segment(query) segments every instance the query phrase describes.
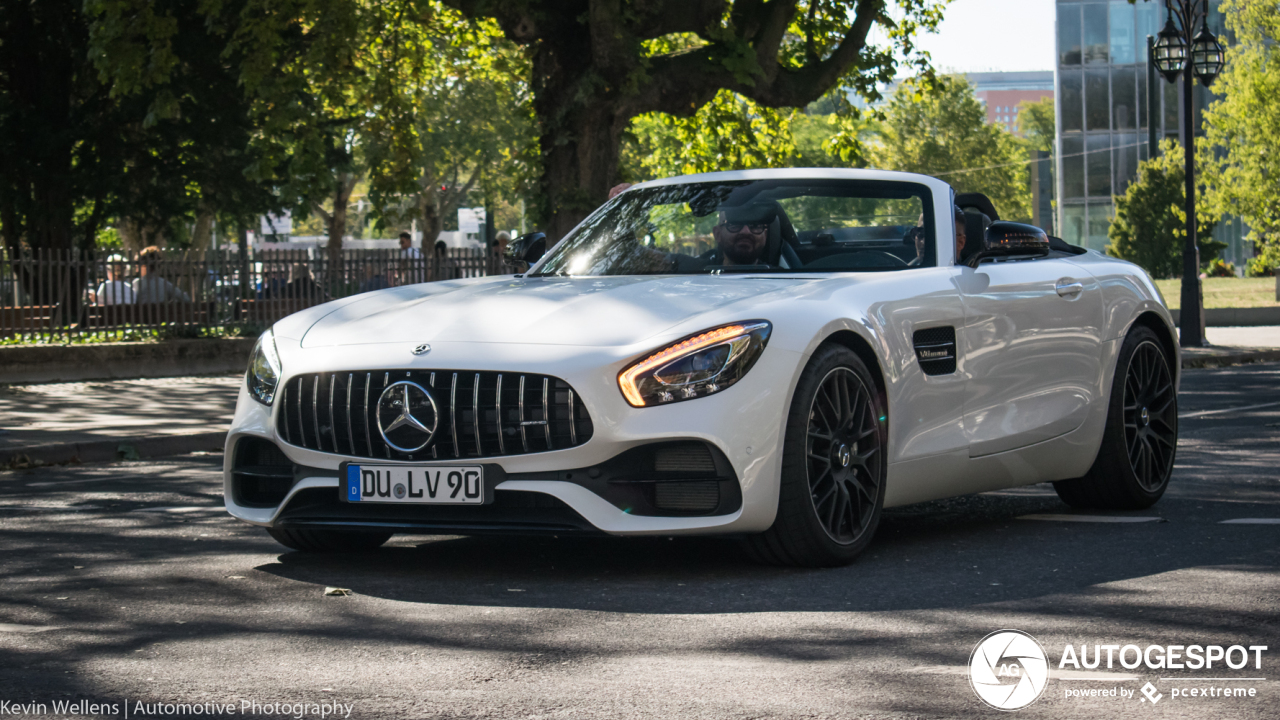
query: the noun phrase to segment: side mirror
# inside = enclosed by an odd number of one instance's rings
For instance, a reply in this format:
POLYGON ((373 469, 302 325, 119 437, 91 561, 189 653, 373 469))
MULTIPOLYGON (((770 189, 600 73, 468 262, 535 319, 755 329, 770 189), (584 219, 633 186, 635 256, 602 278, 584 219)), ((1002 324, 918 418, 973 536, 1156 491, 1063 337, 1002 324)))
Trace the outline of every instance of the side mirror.
POLYGON ((520 236, 508 243, 505 256, 506 262, 518 268, 522 266, 526 269, 538 261, 545 254, 547 247, 545 232, 532 232, 520 236))
POLYGON ((1050 244, 1047 234, 1040 228, 1026 224, 1003 221, 995 221, 987 228, 983 249, 973 255, 966 264, 976 269, 982 259, 992 257, 1043 257, 1050 253, 1050 244))

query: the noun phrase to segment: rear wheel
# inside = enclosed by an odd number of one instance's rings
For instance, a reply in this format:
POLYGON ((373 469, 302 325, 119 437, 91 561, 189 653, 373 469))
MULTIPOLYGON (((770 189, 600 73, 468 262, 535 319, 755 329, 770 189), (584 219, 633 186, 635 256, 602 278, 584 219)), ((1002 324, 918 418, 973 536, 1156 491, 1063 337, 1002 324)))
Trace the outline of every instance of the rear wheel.
POLYGON ((879 523, 885 490, 886 452, 885 411, 871 373, 853 351, 841 346, 829 345, 818 349, 800 378, 787 419, 778 512, 772 528, 747 540, 748 550, 756 559, 773 564, 808 566, 835 566, 849 563, 867 547, 879 523))
POLYGON ((1103 440, 1095 463, 1084 477, 1053 483, 1061 500, 1074 507, 1129 510, 1148 508, 1159 500, 1167 488, 1173 470, 1178 433, 1177 400, 1168 354, 1153 331, 1137 325, 1126 337, 1118 357, 1103 440))
POLYGON ((329 553, 354 552, 372 550, 378 548, 390 539, 394 533, 378 531, 339 530, 319 528, 267 528, 267 532, 279 543, 291 549, 306 552, 329 553))

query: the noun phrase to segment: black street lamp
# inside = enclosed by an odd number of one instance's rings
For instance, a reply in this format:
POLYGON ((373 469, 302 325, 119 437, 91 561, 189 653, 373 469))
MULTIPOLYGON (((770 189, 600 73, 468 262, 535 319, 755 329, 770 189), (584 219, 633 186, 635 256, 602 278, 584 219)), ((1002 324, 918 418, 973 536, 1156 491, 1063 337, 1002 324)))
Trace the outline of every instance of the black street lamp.
POLYGON ((1198 78, 1204 86, 1209 87, 1223 69, 1224 51, 1217 38, 1207 28, 1208 0, 1165 0, 1168 19, 1152 47, 1152 59, 1157 70, 1172 84, 1181 76, 1184 80, 1183 105, 1183 124, 1185 128, 1185 194, 1186 238, 1183 255, 1183 273, 1181 290, 1180 343, 1182 347, 1197 347, 1205 344, 1205 331, 1199 275, 1199 253, 1196 239, 1195 174, 1195 140, 1193 91, 1193 78, 1198 78), (1193 38, 1190 33, 1197 27, 1201 28, 1193 38))

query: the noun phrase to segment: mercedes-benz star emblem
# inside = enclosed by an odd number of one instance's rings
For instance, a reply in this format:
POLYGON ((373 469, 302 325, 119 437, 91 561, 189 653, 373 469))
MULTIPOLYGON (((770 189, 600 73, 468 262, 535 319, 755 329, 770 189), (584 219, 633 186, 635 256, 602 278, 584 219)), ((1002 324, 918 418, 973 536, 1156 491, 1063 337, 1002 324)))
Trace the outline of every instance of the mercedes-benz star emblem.
POLYGON ((418 356, 423 355, 427 353, 431 350, 431 345, 423 343, 417 346, 411 351, 413 355, 418 356))
POLYGON ((382 437, 391 448, 404 453, 413 453, 427 446, 431 441, 437 429, 438 413, 434 399, 425 388, 407 379, 390 384, 380 395, 376 409, 377 426, 382 437))

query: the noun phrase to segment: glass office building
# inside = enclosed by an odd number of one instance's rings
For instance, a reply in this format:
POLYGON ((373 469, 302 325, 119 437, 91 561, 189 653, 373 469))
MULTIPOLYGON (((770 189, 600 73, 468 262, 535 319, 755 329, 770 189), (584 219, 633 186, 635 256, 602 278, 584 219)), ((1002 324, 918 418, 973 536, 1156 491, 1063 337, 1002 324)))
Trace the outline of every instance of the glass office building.
MULTIPOLYGON (((1158 96, 1156 113, 1148 113, 1148 79, 1146 57, 1146 36, 1155 36, 1166 22, 1164 3, 1157 0, 1122 0, 1100 1, 1057 0, 1057 58, 1055 78, 1058 154, 1057 191, 1059 232, 1066 241, 1102 251, 1108 243, 1107 232, 1114 213, 1113 196, 1123 194, 1136 176, 1137 164, 1148 157, 1148 123, 1155 122, 1159 136, 1178 140, 1185 129, 1181 127, 1180 97, 1184 83, 1170 84, 1157 74, 1158 96)), ((1214 236, 1230 245, 1227 258, 1237 261, 1242 252, 1239 222, 1223 221, 1214 236)), ((1197 108, 1196 123, 1213 96, 1197 83, 1193 96, 1197 108)), ((1216 0, 1208 22, 1212 31, 1226 38, 1216 0)))

